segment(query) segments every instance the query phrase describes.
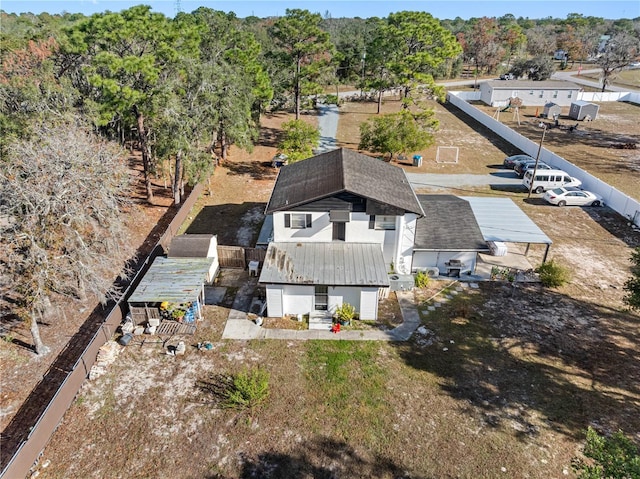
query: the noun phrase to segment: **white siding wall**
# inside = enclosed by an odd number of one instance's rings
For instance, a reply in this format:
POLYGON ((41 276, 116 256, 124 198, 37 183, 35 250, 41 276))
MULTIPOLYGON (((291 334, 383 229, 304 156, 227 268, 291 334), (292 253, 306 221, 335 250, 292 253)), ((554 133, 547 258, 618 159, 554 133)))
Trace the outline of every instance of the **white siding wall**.
POLYGON ((417 215, 413 214, 406 214, 399 223, 399 229, 398 231, 400 240, 398 244, 399 245, 396 263, 397 264, 396 271, 403 274, 410 274, 413 254, 413 248, 415 241, 415 235, 417 219, 417 215))
MULTIPOLYGON (((459 259, 473 272, 475 269, 477 254, 476 252, 450 252, 446 251, 440 252, 425 252, 417 251, 413 257, 413 271, 417 271, 421 268, 424 268, 436 266, 440 270, 440 274, 445 275, 447 274, 447 269, 445 263, 452 259, 459 259)), ((466 267, 464 271, 468 271, 466 267)))
POLYGON ((291 228, 285 228, 285 212, 277 212, 273 214, 274 241, 279 242, 330 242, 332 239, 332 227, 329 221, 329 213, 319 213, 297 212, 287 212, 286 214, 312 214, 312 223, 310 228, 297 229, 291 228))
POLYGON ((267 315, 270 317, 281 317, 284 315, 283 308, 283 287, 280 285, 266 285, 267 315))
POLYGON ((494 89, 488 83, 484 82, 480 84, 480 99, 485 103, 492 106, 506 106, 509 102, 510 98, 516 96, 522 99, 524 106, 543 106, 547 103, 552 102, 561 106, 568 106, 578 98, 579 90, 557 90, 552 88, 548 89, 519 87, 511 89, 494 89))
POLYGON ((360 288, 354 287, 329 287, 328 309, 331 313, 335 312, 336 308, 340 306, 344 303, 348 303, 355 307, 358 312, 360 308, 360 288))
POLYGON ((432 251, 424 252, 420 251, 416 251, 413 256, 412 270, 415 272, 423 268, 436 267, 438 263, 439 252, 432 251))
POLYGON ((357 243, 374 243, 383 244, 385 240, 385 231, 379 230, 369 229, 369 221, 370 217, 365 213, 351 213, 351 221, 346 226, 346 241, 357 243))
MULTIPOLYGON (((369 228, 370 216, 365 213, 352 213, 349 221, 346 225, 345 242, 362 243, 376 243, 381 245, 385 262, 388 267, 393 263, 396 271, 402 273, 408 273, 411 265, 415 235, 417 216, 412 213, 396 217, 396 230, 377 230, 369 228)), ((312 213, 298 212, 289 214, 312 214, 312 227, 300 229, 285 228, 285 212, 277 212, 273 214, 274 232, 274 241, 281 242, 332 242, 332 227, 328 213, 312 213)))
POLYGON ((291 314, 307 314, 314 309, 314 298, 315 290, 314 286, 302 285, 284 285, 283 294, 283 309, 284 315, 291 314))
MULTIPOLYGON (((284 285, 267 285, 266 291, 268 310, 268 315, 272 317, 279 317, 287 315, 307 314, 314 309, 314 296, 315 290, 313 286, 284 285)), ((336 308, 344 303, 348 303, 354 306, 362 319, 377 320, 378 294, 378 288, 340 287, 329 287, 328 310, 333 313, 336 308)))
POLYGON ((365 320, 377 320, 378 298, 378 288, 362 288, 360 295, 360 319, 365 320))

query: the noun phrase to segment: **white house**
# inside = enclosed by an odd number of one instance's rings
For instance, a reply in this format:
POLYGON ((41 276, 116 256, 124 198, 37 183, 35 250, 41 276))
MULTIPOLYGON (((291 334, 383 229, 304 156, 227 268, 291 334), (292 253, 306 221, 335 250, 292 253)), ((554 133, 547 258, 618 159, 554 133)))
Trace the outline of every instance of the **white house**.
POLYGON ((273 217, 273 240, 269 243, 259 282, 265 285, 268 315, 276 317, 292 314, 305 314, 315 311, 333 311, 345 301, 354 306, 361 319, 377 319, 378 299, 388 291, 390 273, 411 274, 417 219, 425 215, 403 169, 347 149, 337 149, 281 168, 265 212, 273 217))
POLYGON ((576 100, 581 87, 573 83, 564 81, 555 80, 541 81, 519 80, 509 80, 505 81, 497 80, 495 81, 489 81, 480 83, 480 100, 489 105, 494 106, 507 106, 512 98, 521 98, 523 106, 535 106, 544 107, 547 103, 552 102, 560 106, 569 106, 576 100))

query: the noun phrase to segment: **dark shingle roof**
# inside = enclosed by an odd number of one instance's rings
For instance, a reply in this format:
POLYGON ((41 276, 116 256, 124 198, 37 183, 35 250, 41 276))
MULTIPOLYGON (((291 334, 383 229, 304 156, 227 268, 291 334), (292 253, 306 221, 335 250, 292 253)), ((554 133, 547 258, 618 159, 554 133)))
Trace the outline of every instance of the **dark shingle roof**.
POLYGON ((489 249, 484 239, 469 202, 453 195, 417 195, 426 215, 417 221, 414 250, 466 251, 485 251, 489 249))
POLYGON ((342 148, 330 151, 281 168, 266 210, 267 214, 292 208, 346 191, 379 203, 391 205, 405 211, 422 214, 422 209, 404 171, 400 168, 351 150, 342 148))

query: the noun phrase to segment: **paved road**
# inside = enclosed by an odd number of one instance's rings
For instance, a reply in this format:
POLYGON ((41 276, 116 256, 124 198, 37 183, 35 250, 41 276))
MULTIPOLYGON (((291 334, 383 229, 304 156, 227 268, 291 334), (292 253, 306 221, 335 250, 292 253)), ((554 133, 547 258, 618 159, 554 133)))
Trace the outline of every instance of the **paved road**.
POLYGON ((320 114, 318 120, 320 135, 320 144, 313 152, 317 154, 332 150, 337 148, 336 142, 336 138, 339 114, 338 113, 338 107, 335 105, 330 105, 320 104, 318 107, 320 114))
MULTIPOLYGON (((551 78, 555 80, 562 80, 572 82, 578 84, 600 89, 601 90, 602 86, 601 82, 595 81, 578 76, 576 72, 558 71, 553 74, 551 78)), ((606 89, 606 91, 626 92, 637 90, 639 89, 628 86, 621 87, 613 85, 609 85, 606 89)), ((581 74, 599 74, 602 70, 598 68, 594 69, 583 70, 581 74)))

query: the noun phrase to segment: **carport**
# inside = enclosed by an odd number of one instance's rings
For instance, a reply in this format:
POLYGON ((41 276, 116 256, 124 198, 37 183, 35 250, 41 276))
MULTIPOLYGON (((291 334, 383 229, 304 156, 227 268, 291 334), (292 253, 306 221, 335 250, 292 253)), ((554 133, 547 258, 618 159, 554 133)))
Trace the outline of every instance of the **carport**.
POLYGON ((468 201, 470 205, 485 241, 489 242, 518 243, 526 244, 525 257, 531 244, 545 244, 546 247, 542 262, 546 261, 552 241, 510 198, 476 197, 460 197, 468 201))

